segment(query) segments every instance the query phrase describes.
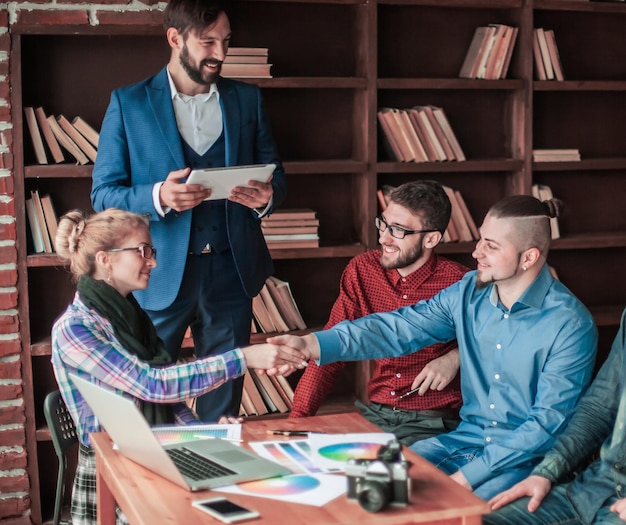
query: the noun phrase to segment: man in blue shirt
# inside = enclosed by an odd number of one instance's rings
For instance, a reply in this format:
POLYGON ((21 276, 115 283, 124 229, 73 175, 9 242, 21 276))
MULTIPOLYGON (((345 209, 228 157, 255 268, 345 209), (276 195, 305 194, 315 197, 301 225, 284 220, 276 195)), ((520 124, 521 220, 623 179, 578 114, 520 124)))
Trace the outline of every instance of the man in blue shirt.
POLYGON ((427 345, 457 339, 460 353, 461 389, 464 403, 460 413, 461 423, 455 431, 415 443, 411 448, 450 475, 456 481, 486 500, 525 478, 551 447, 557 434, 565 427, 592 375, 597 343, 597 330, 589 312, 571 292, 551 275, 546 261, 550 240, 550 218, 558 215, 558 201, 541 202, 529 196, 516 195, 505 198, 490 209, 480 229, 481 237, 472 255, 477 261, 477 269, 429 300, 388 313, 373 314, 352 322, 343 322, 328 330, 301 337, 286 335, 272 338, 269 342, 289 345, 309 354, 321 364, 407 355, 427 345))
POLYGON ((494 511, 519 498, 523 498, 485 517, 485 523, 508 525, 542 525, 569 524, 574 525, 626 523, 626 310, 622 315, 620 330, 615 339, 610 354, 590 387, 583 397, 566 429, 558 437, 552 449, 527 479, 492 499, 490 503, 494 511), (575 471, 591 454, 595 454, 600 446, 600 456, 570 483, 552 485, 575 471))

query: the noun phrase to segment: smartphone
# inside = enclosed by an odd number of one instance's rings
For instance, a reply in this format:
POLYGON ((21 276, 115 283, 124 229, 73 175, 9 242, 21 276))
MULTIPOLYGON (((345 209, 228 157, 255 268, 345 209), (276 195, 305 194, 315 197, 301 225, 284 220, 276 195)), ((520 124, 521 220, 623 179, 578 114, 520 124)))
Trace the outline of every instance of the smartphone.
POLYGON ((224 497, 218 497, 202 500, 197 500, 192 502, 192 506, 197 508, 225 523, 232 523, 260 517, 258 512, 243 507, 231 501, 224 497))

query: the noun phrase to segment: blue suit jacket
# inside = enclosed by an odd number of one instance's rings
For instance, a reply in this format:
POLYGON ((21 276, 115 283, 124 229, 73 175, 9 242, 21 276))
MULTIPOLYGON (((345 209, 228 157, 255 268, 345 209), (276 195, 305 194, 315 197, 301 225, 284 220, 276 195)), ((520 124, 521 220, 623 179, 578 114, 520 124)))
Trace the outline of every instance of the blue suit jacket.
MULTIPOLYGON (((161 310, 169 306, 177 295, 182 279, 189 248, 192 214, 191 210, 180 213, 171 211, 163 218, 155 211, 152 194, 154 184, 164 180, 170 172, 186 167, 181 137, 177 126, 166 69, 143 81, 114 91, 101 128, 97 159, 93 170, 92 205, 97 212, 112 207, 148 215, 153 243, 159 254, 158 265, 152 272, 149 288, 135 292, 141 307, 152 310, 161 310)), ((257 86, 220 78, 218 84, 223 117, 226 151, 225 166, 265 163, 277 164, 272 181, 274 191, 273 207, 280 205, 286 195, 286 179, 263 107, 261 93, 257 86)), ((267 277, 273 273, 273 264, 262 234, 257 212, 228 200, 226 205, 228 238, 243 288, 251 298, 258 293, 267 277)))

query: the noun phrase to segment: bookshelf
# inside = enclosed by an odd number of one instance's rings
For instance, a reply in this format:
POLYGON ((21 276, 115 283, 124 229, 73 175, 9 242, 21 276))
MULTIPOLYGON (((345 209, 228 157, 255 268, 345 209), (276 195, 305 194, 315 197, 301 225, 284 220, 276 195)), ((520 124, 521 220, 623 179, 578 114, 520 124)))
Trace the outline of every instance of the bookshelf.
MULTIPOLYGON (((233 45, 269 47, 273 78, 248 80, 261 86, 274 133, 290 187, 284 208, 313 208, 319 219, 320 248, 274 250, 276 275, 289 282, 308 327, 322 327, 337 295, 340 274, 350 258, 378 244, 373 222, 377 212, 376 190, 385 184, 396 185, 417 178, 433 179, 460 191, 478 225, 490 205, 507 194, 530 194, 533 183, 546 184, 566 203, 566 213, 560 220, 561 238, 553 242, 549 261, 565 284, 591 309, 601 330, 601 359, 607 352, 626 302, 626 283, 619 278, 626 258, 626 216, 621 212, 626 190, 626 75, 624 65, 626 6, 622 4, 565 0, 236 0, 232 9, 233 45), (405 108, 429 103, 444 109, 467 158, 464 162, 400 163, 388 158, 375 115, 380 107, 405 108), (475 29, 494 22, 520 28, 507 78, 495 80, 458 78, 459 72, 475 29), (533 27, 554 29, 566 80, 562 82, 535 81, 532 60, 533 27), (579 148, 582 158, 580 162, 538 163, 532 161, 532 149, 579 148)), ((54 254, 32 254, 23 202, 33 189, 51 195, 58 215, 72 208, 90 209, 91 165, 77 166, 69 163, 37 165, 23 113, 23 106, 42 106, 51 114, 79 115, 98 129, 113 89, 156 73, 170 56, 159 21, 147 15, 144 23, 117 25, 26 25, 18 22, 11 27, 11 109, 16 140, 13 145, 18 243, 18 278, 29 469, 33 523, 47 522, 52 514, 56 460, 41 407, 46 393, 57 387, 50 366, 49 332, 53 321, 72 298, 74 285, 54 254)), ((350 407, 351 399, 363 392, 363 368, 354 366, 327 410, 350 407)), ((473 242, 442 244, 438 252, 472 266, 473 242)))

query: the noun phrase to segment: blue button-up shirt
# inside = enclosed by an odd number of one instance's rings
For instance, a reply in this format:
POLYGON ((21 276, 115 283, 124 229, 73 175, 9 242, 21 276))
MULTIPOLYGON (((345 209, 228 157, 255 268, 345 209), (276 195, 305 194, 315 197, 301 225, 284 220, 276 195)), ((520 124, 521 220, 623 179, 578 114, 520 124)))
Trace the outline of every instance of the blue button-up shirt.
POLYGON ((446 440, 462 441, 471 447, 484 446, 484 454, 460 469, 462 474, 473 487, 506 470, 536 464, 552 446, 556 435, 564 428, 592 374, 597 345, 597 330, 588 309, 563 285, 552 277, 546 264, 529 287, 509 310, 498 300, 497 285, 492 284, 482 289, 476 288, 476 271, 470 272, 461 280, 430 299, 389 313, 374 314, 352 322, 343 322, 327 331, 315 333, 320 345, 320 364, 405 355, 432 344, 457 339, 460 352, 461 389, 464 403, 460 413, 462 421, 456 431, 438 437, 445 444, 446 440))
POLYGON ((574 415, 566 428, 556 441, 553 448, 531 474, 543 476, 555 482, 564 475, 574 472, 581 462, 597 451, 601 444, 600 458, 593 463, 571 483, 567 487, 568 498, 586 523, 591 523, 600 508, 626 496, 626 310, 622 315, 620 329, 614 341, 610 354, 578 406, 574 415))

